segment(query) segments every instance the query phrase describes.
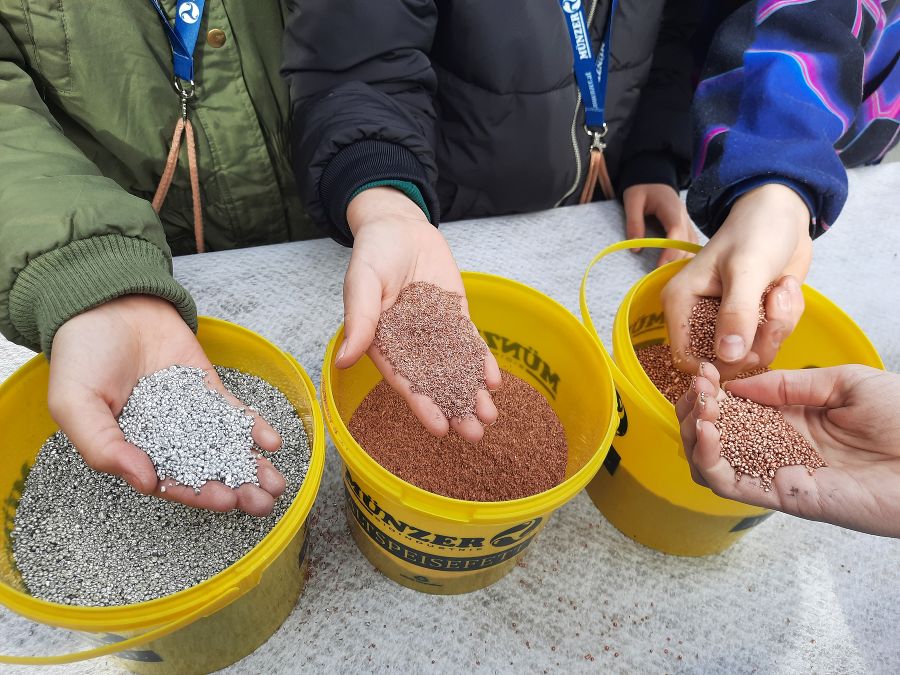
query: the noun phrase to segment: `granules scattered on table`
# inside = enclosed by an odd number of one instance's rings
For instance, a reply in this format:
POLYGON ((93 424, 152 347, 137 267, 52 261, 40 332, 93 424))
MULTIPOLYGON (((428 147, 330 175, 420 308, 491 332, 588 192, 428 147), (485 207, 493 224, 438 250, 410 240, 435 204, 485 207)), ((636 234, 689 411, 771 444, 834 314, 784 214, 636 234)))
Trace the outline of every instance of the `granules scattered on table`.
MULTIPOLYGON (((656 387, 665 398, 674 405, 678 400, 691 386, 692 376, 683 372, 676 367, 673 362, 669 345, 665 344, 658 344, 636 350, 636 356, 643 369, 656 387)), ((735 379, 744 379, 764 372, 768 372, 769 368, 763 367, 739 374, 735 379)))
POLYGON ((469 444, 453 432, 441 439, 430 435, 415 418, 400 396, 383 381, 368 394, 350 420, 349 431, 371 457, 389 471, 409 483, 436 494, 459 499, 488 502, 519 499, 548 490, 564 481, 568 455, 565 432, 557 416, 544 397, 526 382, 506 372, 502 372, 502 387, 493 397, 499 412, 498 422, 486 428, 483 439, 475 444, 469 444))
POLYGON ((286 479, 287 488, 268 517, 256 518, 237 511, 216 513, 141 495, 121 479, 90 469, 61 431, 46 441, 30 471, 16 514, 11 536, 14 559, 28 591, 34 596, 52 602, 82 606, 113 606, 152 600, 193 586, 229 567, 264 538, 285 513, 306 477, 311 454, 304 426, 284 394, 264 380, 236 370, 216 368, 227 389, 258 411, 282 437, 282 449, 267 456, 286 479))
MULTIPOLYGON (((716 324, 722 299, 714 297, 703 297, 693 306, 689 321, 690 343, 690 351, 696 358, 712 361, 716 358, 715 341, 716 324)), ((770 284, 765 290, 761 298, 758 313, 758 326, 766 323, 765 302, 770 291, 774 288, 774 284, 770 284)))
POLYGON ((727 393, 727 397, 719 402, 720 417, 714 424, 719 431, 722 449, 720 453, 734 469, 737 481, 744 475, 759 478, 763 489, 768 492, 777 469, 785 466, 800 465, 806 466, 811 476, 815 469, 828 465, 815 449, 785 418, 780 410, 727 393))
POLYGON ((253 417, 230 404, 222 394, 208 388, 203 369, 174 365, 139 379, 124 407, 118 421, 127 441, 146 452, 153 463, 159 479, 172 479, 178 484, 193 487, 197 493, 207 481, 220 481, 232 489, 248 482, 258 486, 257 467, 252 436, 253 417))
POLYGON ((476 392, 486 387, 484 380, 484 363, 486 348, 470 321, 461 311, 461 296, 430 283, 415 282, 402 290, 393 306, 382 313, 378 323, 374 343, 397 373, 409 380, 413 391, 431 398, 448 419, 468 417, 475 414, 476 392))

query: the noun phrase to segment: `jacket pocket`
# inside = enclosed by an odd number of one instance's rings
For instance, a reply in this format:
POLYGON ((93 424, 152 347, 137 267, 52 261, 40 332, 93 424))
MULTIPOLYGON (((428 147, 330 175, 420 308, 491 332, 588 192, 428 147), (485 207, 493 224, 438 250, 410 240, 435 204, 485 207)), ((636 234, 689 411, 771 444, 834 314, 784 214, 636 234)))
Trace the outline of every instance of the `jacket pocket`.
POLYGON ((39 72, 46 86, 60 93, 72 93, 73 85, 70 52, 70 38, 62 0, 21 0, 28 32, 32 43, 32 60, 34 68, 39 72))

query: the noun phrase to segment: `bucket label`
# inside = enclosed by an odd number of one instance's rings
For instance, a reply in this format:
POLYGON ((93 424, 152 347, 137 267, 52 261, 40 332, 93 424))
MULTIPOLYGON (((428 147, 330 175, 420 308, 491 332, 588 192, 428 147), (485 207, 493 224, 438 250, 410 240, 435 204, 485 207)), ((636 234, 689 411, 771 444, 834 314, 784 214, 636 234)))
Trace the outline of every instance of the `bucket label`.
POLYGON ((624 436, 628 430, 628 419, 626 410, 622 399, 617 389, 616 391, 617 411, 619 422, 616 431, 616 436, 624 436))
POLYGON ((391 555, 408 564, 431 570, 450 572, 465 572, 481 570, 503 563, 517 556, 530 545, 543 518, 538 518, 506 528, 491 537, 459 537, 427 531, 394 517, 363 491, 350 475, 349 471, 345 471, 345 497, 348 510, 363 531, 377 545, 391 555), (454 549, 461 552, 476 551, 486 547, 507 548, 484 555, 470 556, 453 556, 443 555, 444 551, 432 553, 420 549, 427 548, 454 549), (419 548, 403 542, 389 534, 389 530, 405 539, 419 548))
POLYGON ((634 320, 629 327, 629 333, 633 339, 645 334, 654 332, 665 328, 665 318, 663 312, 640 315, 634 320))
POLYGON ((490 350, 504 358, 519 361, 530 371, 535 379, 546 391, 551 398, 555 400, 560 380, 558 373, 552 369, 550 365, 541 358, 537 349, 493 332, 482 330, 480 332, 490 350))

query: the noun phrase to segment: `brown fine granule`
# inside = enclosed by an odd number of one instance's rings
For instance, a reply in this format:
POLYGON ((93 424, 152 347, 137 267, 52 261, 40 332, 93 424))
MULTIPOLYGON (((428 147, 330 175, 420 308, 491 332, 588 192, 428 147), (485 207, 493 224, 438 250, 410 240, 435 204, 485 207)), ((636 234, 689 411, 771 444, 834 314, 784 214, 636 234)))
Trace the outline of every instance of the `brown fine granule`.
POLYGON ((477 391, 486 387, 484 379, 484 362, 486 348, 469 319, 461 313, 461 296, 426 282, 415 282, 402 290, 393 306, 382 313, 378 322, 374 344, 398 374, 409 380, 413 391, 431 398, 448 419, 474 416, 477 391))
POLYGON ((643 369, 653 383, 663 396, 673 404, 691 387, 692 376, 679 370, 674 366, 669 345, 665 344, 660 344, 643 348, 636 351, 636 355, 643 369))
MULTIPOLYGON (((665 344, 660 344, 639 349, 635 352, 639 362, 651 381, 665 398, 674 405, 678 400, 691 386, 693 377, 683 372, 676 367, 673 362, 669 345, 665 344)), ((744 379, 770 370, 766 367, 761 367, 739 374, 735 379, 744 379)))
MULTIPOLYGON (((716 358, 715 343, 714 343, 716 324, 721 303, 720 298, 710 297, 703 297, 693 306, 689 321, 690 343, 690 352, 697 358, 711 361, 716 358)), ((770 284, 765 290, 761 298, 758 313, 758 326, 766 322, 765 307, 765 301, 770 291, 774 288, 774 284, 770 284)))
POLYGON ((736 481, 744 475, 760 478, 762 489, 768 492, 777 469, 786 466, 801 465, 806 467, 811 476, 815 469, 828 465, 815 449, 785 418, 779 410, 727 393, 726 398, 719 402, 720 417, 714 424, 720 433, 721 455, 734 468, 736 481))
POLYGON ((453 432, 442 438, 431 436, 415 418, 401 397, 383 381, 368 394, 351 418, 349 428, 353 437, 376 462, 398 477, 429 492, 457 499, 486 502, 520 499, 548 490, 564 481, 568 457, 567 443, 564 430, 556 414, 543 396, 526 382, 504 371, 502 375, 502 387, 493 397, 499 412, 498 422, 486 428, 483 439, 475 444, 469 444, 453 432))

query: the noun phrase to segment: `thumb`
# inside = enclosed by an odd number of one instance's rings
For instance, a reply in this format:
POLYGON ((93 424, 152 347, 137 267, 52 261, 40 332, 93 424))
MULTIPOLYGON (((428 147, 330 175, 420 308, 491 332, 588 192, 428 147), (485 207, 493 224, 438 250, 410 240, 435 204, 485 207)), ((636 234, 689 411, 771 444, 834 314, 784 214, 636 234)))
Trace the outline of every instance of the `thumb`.
MULTIPOLYGON (((626 220, 626 237, 629 239, 644 238, 646 231, 645 214, 644 212, 646 200, 646 196, 644 191, 635 186, 625 190, 623 197, 623 202, 626 220)), ((635 248, 631 251, 637 253, 642 249, 638 248, 635 248)))
POLYGON ((716 326, 715 349, 717 357, 725 363, 736 363, 745 357, 753 344, 759 322, 760 300, 770 280, 751 267, 739 271, 725 274, 722 279, 723 293, 716 326))
POLYGON ((755 401, 761 404, 776 407, 794 405, 831 408, 840 407, 853 383, 855 374, 849 367, 838 367, 772 371, 748 378, 729 382, 726 387, 732 394, 755 401))
POLYGON ((374 340, 381 311, 382 293, 382 283, 372 267, 366 264, 360 264, 351 258, 344 284, 344 341, 339 349, 334 365, 340 368, 347 368, 355 364, 369 348, 374 340))
POLYGON ((92 393, 67 397, 63 405, 55 395, 49 399, 51 415, 81 454, 86 464, 95 470, 121 477, 136 490, 144 494, 151 494, 155 491, 158 481, 154 467, 148 455, 137 447, 127 442, 109 407, 97 394, 92 393))

